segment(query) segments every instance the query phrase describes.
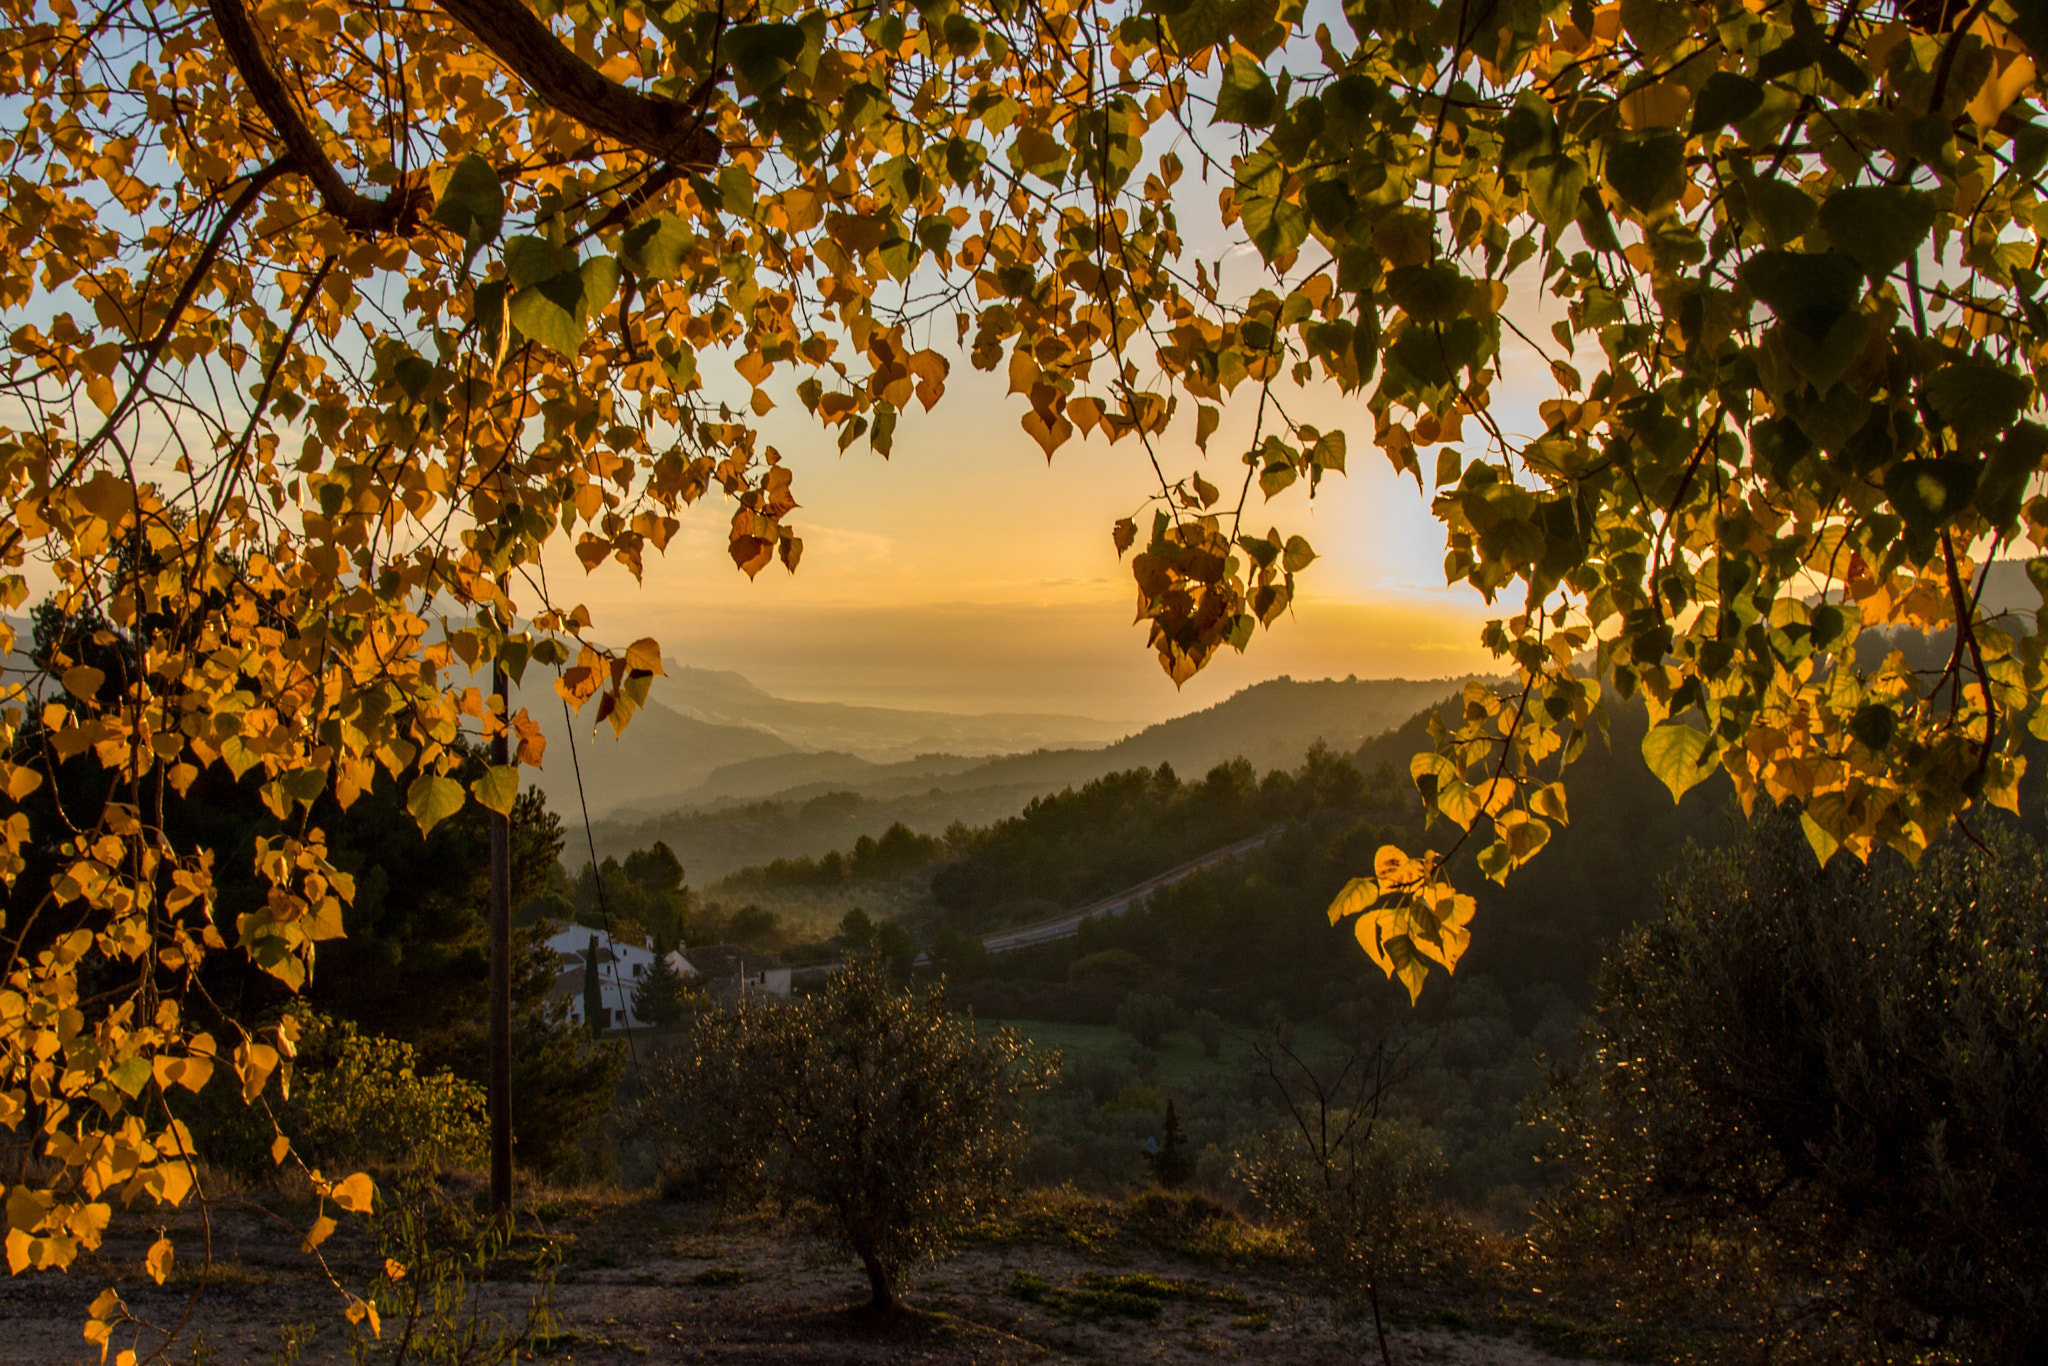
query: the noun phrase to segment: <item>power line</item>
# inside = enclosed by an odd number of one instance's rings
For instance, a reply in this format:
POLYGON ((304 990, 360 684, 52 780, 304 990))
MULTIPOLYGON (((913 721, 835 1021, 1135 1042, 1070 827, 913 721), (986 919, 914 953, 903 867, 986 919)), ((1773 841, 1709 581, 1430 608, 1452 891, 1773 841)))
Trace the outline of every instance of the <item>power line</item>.
MULTIPOLYGON (((575 738, 574 716, 565 697, 563 701, 565 723, 586 837, 599 909, 608 943, 617 945, 605 895, 601 867, 598 860, 575 738)), ((623 1007, 621 1012, 629 1056, 629 1064, 637 1077, 640 1073, 633 1034, 631 1001, 619 984, 618 955, 614 947, 611 953, 613 984, 618 991, 623 1007)), ((601 1028, 594 1022, 590 1022, 594 1028, 601 1028)))

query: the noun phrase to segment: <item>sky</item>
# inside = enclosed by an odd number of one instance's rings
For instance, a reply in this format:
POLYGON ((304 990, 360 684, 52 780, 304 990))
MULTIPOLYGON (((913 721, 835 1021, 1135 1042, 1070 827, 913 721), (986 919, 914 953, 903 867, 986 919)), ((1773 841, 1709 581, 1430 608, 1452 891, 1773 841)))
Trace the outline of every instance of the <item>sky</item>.
MULTIPOLYGON (((1072 441, 1049 461, 1018 424, 1025 402, 960 360, 938 409, 906 416, 888 461, 858 445, 844 455, 794 402, 768 415, 765 435, 793 469, 800 509, 790 517, 806 547, 794 576, 773 565, 750 583, 725 556, 727 508, 715 494, 700 502, 664 556, 649 555, 643 584, 611 565, 586 578, 566 553, 548 565, 555 597, 588 604, 602 639, 653 635, 682 664, 739 671, 778 696, 943 710, 1060 712, 1142 724, 1207 706, 1250 684, 1273 677, 1444 677, 1487 668, 1492 659, 1476 642, 1487 611, 1475 592, 1443 587, 1443 535, 1413 479, 1399 482, 1371 440, 1366 405, 1321 386, 1292 400, 1300 418, 1350 429, 1349 477, 1326 478, 1312 503, 1299 484, 1247 523, 1305 535, 1321 557, 1300 577, 1297 604, 1242 655, 1226 650, 1179 691, 1164 674, 1134 617, 1135 589, 1109 538, 1113 521, 1141 511, 1154 477, 1136 442, 1072 441)), ((1167 468, 1201 467, 1210 481, 1233 488, 1252 418, 1240 401, 1201 459, 1183 422, 1166 439, 1167 468)))

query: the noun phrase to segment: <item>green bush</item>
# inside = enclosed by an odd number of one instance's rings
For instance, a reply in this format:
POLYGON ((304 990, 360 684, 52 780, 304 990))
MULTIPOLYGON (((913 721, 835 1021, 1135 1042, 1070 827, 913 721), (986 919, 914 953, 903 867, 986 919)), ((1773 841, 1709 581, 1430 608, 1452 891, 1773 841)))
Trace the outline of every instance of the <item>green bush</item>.
POLYGON ((426 1162, 458 1167, 480 1164, 487 1149, 485 1090, 447 1070, 424 1071, 412 1044, 361 1031, 356 1025, 300 1006, 290 1012, 302 1026, 288 1099, 274 1091, 267 1111, 245 1105, 229 1071, 220 1068, 198 1098, 179 1109, 202 1159, 247 1177, 260 1177, 276 1168, 271 1148, 279 1128, 291 1139, 295 1152, 311 1165, 333 1168, 426 1162))
POLYGON ((296 1012, 302 1026, 290 1100, 282 1122, 302 1152, 330 1164, 418 1160, 462 1167, 481 1164, 487 1149, 485 1089, 446 1071, 420 1074, 417 1051, 410 1044, 361 1032, 355 1024, 310 1011, 296 1012))
POLYGON ((1644 1292, 1701 1291, 1783 1347, 1862 1360, 2015 1362, 2048 1360, 2048 862, 2037 844, 1995 835, 1984 850, 1951 838, 1913 866, 1884 855, 1867 868, 1844 856, 1817 870, 1794 811, 1765 815, 1738 848, 1694 858, 1668 892, 1663 913, 1628 937, 1605 968, 1585 1062, 1557 1078, 1553 1115, 1582 1174, 1549 1218, 1549 1245, 1560 1261, 1610 1255, 1619 1266, 1657 1266, 1644 1292))
POLYGON ((941 990, 900 989, 878 957, 855 958, 811 996, 707 1014, 693 1020, 682 1047, 650 1068, 636 1127, 740 1201, 769 1197, 810 1212, 818 1229, 858 1258, 868 1276, 873 1309, 895 1308, 897 1279, 909 1260, 934 1253, 1005 1186, 1022 1143, 1022 1098, 1048 1080, 1049 1064, 1010 1030, 978 1038, 971 1024, 948 1010, 941 990))

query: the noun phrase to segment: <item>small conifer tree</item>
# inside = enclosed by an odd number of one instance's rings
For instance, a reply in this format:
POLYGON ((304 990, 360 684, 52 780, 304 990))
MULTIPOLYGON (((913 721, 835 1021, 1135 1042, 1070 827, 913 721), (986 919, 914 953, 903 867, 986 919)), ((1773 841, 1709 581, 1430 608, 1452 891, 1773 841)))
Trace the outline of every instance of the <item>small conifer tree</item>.
POLYGON ((668 1025, 679 1021, 689 1010, 690 989, 679 971, 670 960, 670 950, 658 935, 654 942, 654 961, 633 994, 633 1013, 638 1019, 652 1025, 668 1025))
POLYGON ((1192 1162, 1187 1151, 1187 1141, 1180 1124, 1174 1102, 1168 1099, 1161 1135, 1156 1146, 1146 1153, 1146 1160, 1154 1178, 1164 1190, 1175 1190, 1184 1185, 1192 1174, 1192 1162))

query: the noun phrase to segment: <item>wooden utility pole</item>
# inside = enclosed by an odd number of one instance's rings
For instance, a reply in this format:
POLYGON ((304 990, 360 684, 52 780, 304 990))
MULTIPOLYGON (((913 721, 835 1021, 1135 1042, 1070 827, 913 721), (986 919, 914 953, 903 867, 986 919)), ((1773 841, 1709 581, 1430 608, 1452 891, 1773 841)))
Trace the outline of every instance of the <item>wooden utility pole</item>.
MULTIPOLYGON (((510 1215, 513 1193, 510 1048, 511 920, 511 847, 509 815, 490 813, 491 848, 489 1056, 489 1109, 492 1205, 495 1214, 510 1215)), ((494 665, 494 692, 501 705, 499 713, 504 725, 492 744, 492 764, 510 764, 509 680, 502 665, 494 665)))

